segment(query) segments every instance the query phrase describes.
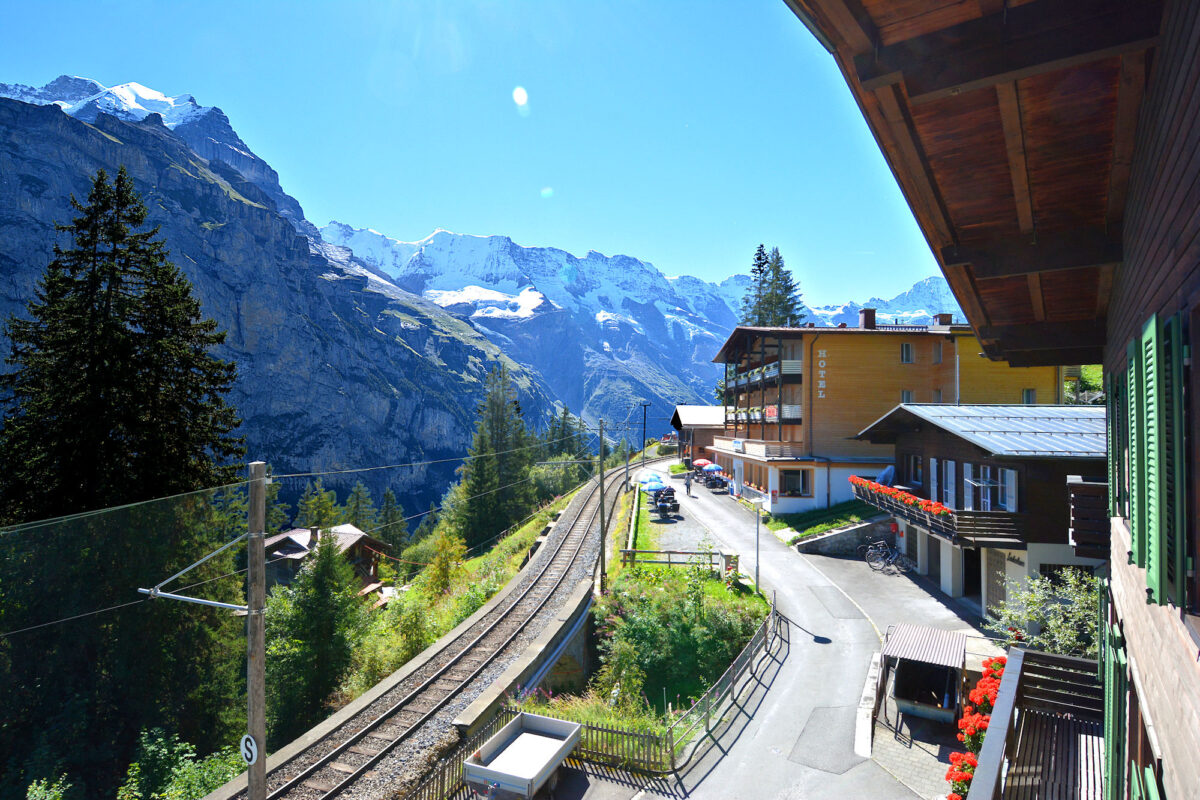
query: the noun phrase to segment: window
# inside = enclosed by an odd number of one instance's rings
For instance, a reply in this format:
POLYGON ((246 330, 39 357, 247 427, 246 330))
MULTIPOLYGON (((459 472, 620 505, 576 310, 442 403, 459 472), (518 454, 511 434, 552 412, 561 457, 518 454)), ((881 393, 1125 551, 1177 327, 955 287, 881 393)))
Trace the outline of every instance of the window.
POLYGON ((984 465, 980 467, 978 483, 980 490, 980 510, 985 511, 992 511, 993 486, 992 477, 992 467, 984 465))
POLYGON ((919 486, 923 484, 923 461, 920 455, 908 455, 906 458, 907 479, 909 483, 919 486))
POLYGON ((933 403, 942 403, 942 389, 933 389, 933 403))
POLYGON ((789 497, 813 497, 812 478, 812 469, 799 469, 797 470, 780 470, 781 484, 781 495, 789 497))
POLYGON ((938 364, 942 363, 942 357, 943 359, 942 350, 943 344, 941 340, 934 342, 933 351, 933 363, 938 364))
POLYGON ((930 480, 929 497, 934 500, 938 499, 939 491, 939 483, 940 473, 939 460, 936 458, 930 458, 929 471, 930 480))
POLYGON ((945 460, 944 465, 943 492, 942 503, 949 508, 955 508, 957 500, 956 495, 956 486, 955 463, 953 460, 945 460))
POLYGON ((900 359, 901 363, 914 363, 913 348, 911 343, 901 343, 901 354, 900 359))
POLYGON ((914 401, 913 392, 910 390, 901 390, 901 403, 913 403, 914 401))
POLYGON ((974 465, 967 463, 962 466, 963 480, 963 491, 962 510, 974 510, 975 483, 974 474, 974 465))
POLYGON ((1031 388, 1027 388, 1022 390, 1022 404, 1036 404, 1036 389, 1031 388))
POLYGON ((1011 512, 1017 511, 1017 471, 1012 469, 998 469, 999 482, 997 493, 997 504, 1000 509, 1011 512))

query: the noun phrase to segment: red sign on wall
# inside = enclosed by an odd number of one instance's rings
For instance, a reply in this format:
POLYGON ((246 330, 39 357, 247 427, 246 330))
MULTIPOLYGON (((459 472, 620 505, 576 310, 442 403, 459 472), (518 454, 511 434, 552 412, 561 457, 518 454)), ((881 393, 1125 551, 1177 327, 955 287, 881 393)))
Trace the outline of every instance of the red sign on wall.
POLYGON ((771 490, 771 501, 773 504, 777 502, 778 498, 778 490, 771 490))
POLYGON ((775 405, 768 405, 763 408, 766 420, 778 420, 778 407, 775 405))

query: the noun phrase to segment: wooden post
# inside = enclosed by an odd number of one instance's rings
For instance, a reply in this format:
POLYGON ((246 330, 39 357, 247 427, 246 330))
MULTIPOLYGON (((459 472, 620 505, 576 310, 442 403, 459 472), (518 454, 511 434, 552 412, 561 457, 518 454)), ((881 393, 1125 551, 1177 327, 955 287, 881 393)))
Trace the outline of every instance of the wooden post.
POLYGON ((264 548, 265 510, 265 462, 257 461, 249 465, 250 474, 248 519, 247 626, 248 734, 255 741, 257 758, 248 768, 248 800, 266 800, 265 768, 266 754, 265 731, 265 638, 263 612, 265 604, 265 552, 264 548))

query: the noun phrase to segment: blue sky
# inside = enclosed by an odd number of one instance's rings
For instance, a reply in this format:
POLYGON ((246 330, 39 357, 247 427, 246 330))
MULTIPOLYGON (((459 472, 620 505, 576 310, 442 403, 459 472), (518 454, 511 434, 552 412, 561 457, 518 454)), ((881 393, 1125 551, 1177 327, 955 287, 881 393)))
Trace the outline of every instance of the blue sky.
POLYGON ((757 243, 779 247, 810 305, 895 295, 938 269, 834 62, 780 0, 609 2, 467 2, 93 2, 9 3, 0 37, 0 81, 40 85, 63 73, 91 77, 109 86, 133 80, 169 94, 192 93, 201 104, 221 106, 248 145, 279 171, 282 184, 318 226, 334 219, 413 241, 440 227, 462 233, 508 235, 521 244, 636 256, 671 274, 690 274, 714 281, 747 269, 757 243), (528 92, 524 109, 513 101, 518 85, 528 92))

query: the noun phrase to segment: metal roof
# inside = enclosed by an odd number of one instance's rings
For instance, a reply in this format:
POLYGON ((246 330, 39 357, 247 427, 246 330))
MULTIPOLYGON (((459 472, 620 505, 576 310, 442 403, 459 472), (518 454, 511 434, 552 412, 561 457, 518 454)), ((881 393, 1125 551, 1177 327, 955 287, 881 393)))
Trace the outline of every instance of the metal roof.
POLYGON ((677 430, 681 430, 685 427, 723 427, 725 423, 725 413, 724 406, 691 405, 676 405, 671 423, 677 430))
POLYGON ((966 637, 964 633, 936 629, 925 626, 903 623, 890 628, 882 652, 883 657, 894 657, 958 669, 962 669, 965 663, 966 637))
POLYGON ((1066 458, 1106 458, 1106 409, 1102 406, 1058 405, 979 405, 901 404, 859 434, 863 436, 877 427, 881 430, 889 427, 906 413, 929 422, 974 444, 996 456, 1012 456, 1066 458))

